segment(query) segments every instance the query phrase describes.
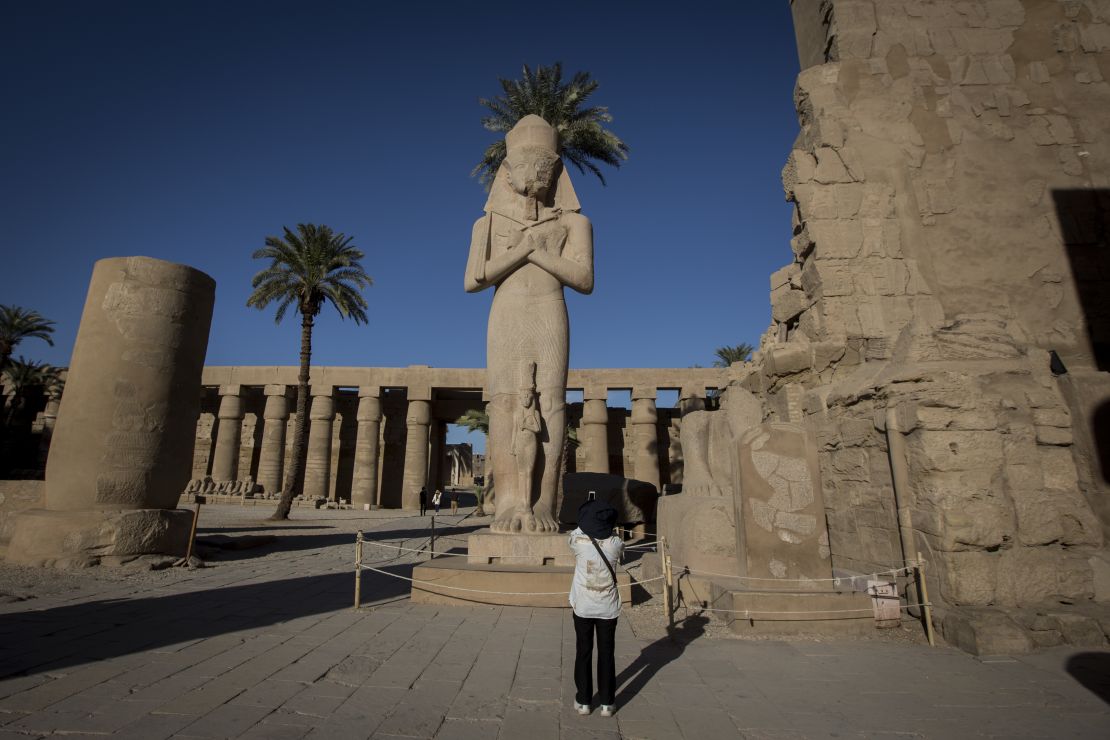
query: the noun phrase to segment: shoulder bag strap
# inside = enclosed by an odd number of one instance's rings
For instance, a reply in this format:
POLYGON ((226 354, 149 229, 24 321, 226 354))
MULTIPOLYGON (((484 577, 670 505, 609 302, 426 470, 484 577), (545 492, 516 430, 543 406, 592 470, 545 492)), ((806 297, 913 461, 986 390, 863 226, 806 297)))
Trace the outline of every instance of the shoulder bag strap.
POLYGON ((618 584, 617 577, 613 566, 605 555, 596 539, 589 535, 587 535, 611 574, 615 588, 618 584))

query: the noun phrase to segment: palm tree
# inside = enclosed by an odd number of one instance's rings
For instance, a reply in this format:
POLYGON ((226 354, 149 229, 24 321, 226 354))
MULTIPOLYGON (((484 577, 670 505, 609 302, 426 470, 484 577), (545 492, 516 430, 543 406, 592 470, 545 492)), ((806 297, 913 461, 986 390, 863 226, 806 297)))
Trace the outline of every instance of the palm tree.
POLYGON ((359 261, 366 255, 350 243, 353 239, 324 225, 298 224, 295 232, 284 226, 284 236, 267 236, 263 247, 252 254, 253 259, 271 260, 269 266, 257 273, 252 280, 253 291, 246 304, 261 310, 274 301, 278 304, 274 322, 279 324, 290 307, 301 314, 301 344, 295 428, 291 463, 278 506, 271 519, 283 520, 288 518, 293 498, 300 493, 302 468, 305 451, 305 437, 310 370, 312 331, 316 317, 326 303, 331 303, 343 318, 351 318, 356 324, 367 323, 366 309, 368 305, 360 291, 373 283, 359 261))
POLYGON ((10 395, 3 409, 4 399, 0 395, 0 411, 3 411, 2 426, 3 434, 0 434, 0 470, 7 471, 32 468, 37 460, 34 449, 30 445, 34 395, 43 393, 61 382, 59 376, 60 370, 44 363, 33 362, 21 357, 17 360, 11 361, 4 370, 2 378, 10 395))
POLYGON ((27 360, 21 356, 17 360, 9 362, 2 376, 10 394, 4 419, 5 426, 12 426, 29 404, 29 400, 33 391, 48 392, 61 386, 60 369, 47 364, 27 360))
POLYGON ((723 346, 716 349, 715 354, 717 359, 713 363, 713 367, 726 368, 736 362, 747 361, 755 348, 751 345, 746 343, 742 343, 734 346, 723 346))
POLYGON ((53 347, 51 335, 54 331, 54 322, 46 319, 37 312, 13 305, 0 305, 0 370, 6 367, 15 348, 23 339, 32 338, 42 339, 53 347))
MULTIPOLYGON (((518 80, 498 79, 505 94, 492 99, 480 98, 478 102, 492 112, 481 120, 487 130, 502 134, 512 129, 520 119, 530 114, 538 115, 556 129, 563 158, 582 172, 589 170, 605 185, 605 179, 595 161, 619 168, 621 162, 627 160, 629 148, 621 139, 601 125, 613 121, 607 108, 600 106, 583 107, 587 99, 595 92, 600 84, 586 72, 577 72, 569 82, 563 82, 561 62, 550 67, 538 66, 534 72, 524 64, 522 78, 518 80)), ((480 175, 480 181, 489 189, 506 154, 505 140, 501 137, 487 148, 481 160, 470 175, 480 175)))
MULTIPOLYGON (((470 432, 480 432, 486 436, 487 442, 486 446, 488 459, 489 416, 485 408, 480 409, 470 409, 457 419, 455 423, 466 428, 470 432)), ((474 514, 476 516, 485 516, 484 505, 485 498, 493 491, 493 479, 492 474, 487 464, 484 474, 483 486, 478 487, 476 494, 477 502, 474 514)))

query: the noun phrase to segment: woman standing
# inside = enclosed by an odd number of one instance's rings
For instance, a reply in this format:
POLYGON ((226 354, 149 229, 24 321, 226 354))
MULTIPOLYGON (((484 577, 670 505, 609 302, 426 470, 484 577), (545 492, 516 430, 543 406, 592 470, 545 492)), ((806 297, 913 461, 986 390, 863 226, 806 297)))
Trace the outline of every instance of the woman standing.
POLYGON ((615 631, 621 608, 621 604, 616 578, 616 566, 623 550, 623 541, 612 533, 618 513, 608 504, 594 499, 595 494, 590 491, 590 498, 578 510, 578 527, 569 534, 569 545, 576 558, 575 570, 569 597, 576 634, 575 684, 576 688, 575 709, 580 715, 590 714, 593 691, 593 649, 595 634, 598 648, 597 669, 598 692, 602 716, 609 717, 615 713, 615 631))
POLYGON ((434 508, 434 512, 438 515, 442 498, 442 494, 441 490, 437 489, 433 495, 432 500, 434 508))

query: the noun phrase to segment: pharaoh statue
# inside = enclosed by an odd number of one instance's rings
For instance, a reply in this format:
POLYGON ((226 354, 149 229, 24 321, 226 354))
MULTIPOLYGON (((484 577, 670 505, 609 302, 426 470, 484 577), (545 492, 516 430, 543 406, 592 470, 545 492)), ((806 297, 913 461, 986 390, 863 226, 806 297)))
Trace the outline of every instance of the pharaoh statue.
POLYGON ((579 204, 558 152, 557 132, 540 117, 528 115, 506 134, 507 155, 496 175, 482 217, 475 222, 464 283, 468 293, 494 287, 487 332, 487 379, 490 458, 497 491, 492 531, 504 533, 545 533, 558 531, 555 506, 565 438, 569 332, 563 286, 589 294, 594 282, 592 225, 579 211, 579 204))

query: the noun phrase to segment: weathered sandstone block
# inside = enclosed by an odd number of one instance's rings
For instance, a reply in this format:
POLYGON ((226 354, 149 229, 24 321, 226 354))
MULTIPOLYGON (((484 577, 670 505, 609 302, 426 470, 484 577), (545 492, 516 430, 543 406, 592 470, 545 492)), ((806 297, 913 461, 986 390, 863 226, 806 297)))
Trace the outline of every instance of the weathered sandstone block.
MULTIPOLYGON (((737 441, 737 449, 740 490, 737 499, 737 551, 746 558, 747 574, 752 577, 776 579, 825 578, 830 570, 829 545, 815 444, 801 425, 778 423, 765 423, 747 430, 737 441)), ((761 582, 761 586, 774 585, 768 582, 761 582)))
POLYGON ((17 521, 7 559, 13 562, 32 564, 142 552, 166 552, 181 542, 175 528, 188 527, 188 513, 184 518, 165 512, 174 508, 189 479, 201 379, 216 285, 210 277, 192 268, 144 257, 102 259, 95 265, 73 353, 46 470, 45 512, 28 512, 17 521))

